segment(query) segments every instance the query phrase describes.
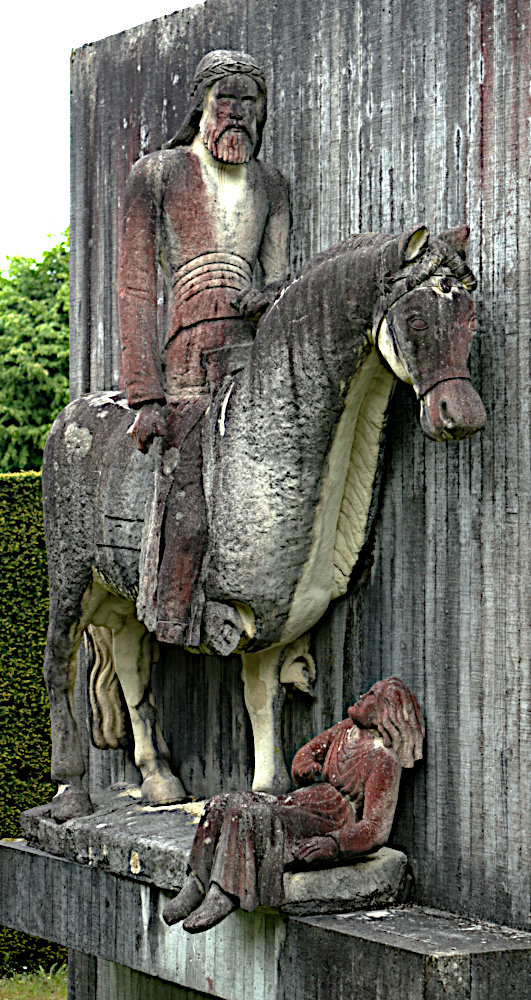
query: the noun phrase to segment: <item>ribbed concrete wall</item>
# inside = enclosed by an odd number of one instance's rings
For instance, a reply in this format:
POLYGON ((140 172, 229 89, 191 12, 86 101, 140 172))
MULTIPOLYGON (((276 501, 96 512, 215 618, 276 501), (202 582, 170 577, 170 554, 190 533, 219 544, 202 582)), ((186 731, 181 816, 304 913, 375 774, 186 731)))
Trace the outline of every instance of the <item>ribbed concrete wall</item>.
MULTIPOLYGON (((396 231, 418 219, 437 231, 466 220, 471 228, 470 259, 480 281, 476 297, 480 329, 471 368, 489 415, 483 436, 460 444, 437 445, 422 438, 410 395, 400 389, 394 407, 381 509, 362 575, 313 636, 319 672, 316 702, 293 698, 286 710, 286 743, 291 752, 310 734, 340 718, 347 704, 375 678, 396 673, 412 686, 424 707, 428 730, 426 763, 403 783, 403 808, 394 843, 406 846, 414 864, 421 902, 525 927, 529 909, 529 866, 524 839, 529 816, 529 765, 530 553, 530 207, 528 118, 531 15, 528 0, 395 0, 389 4, 331 0, 322 7, 307 0, 208 0, 205 4, 81 49, 73 55, 72 393, 117 385, 119 362, 115 275, 120 202, 128 169, 140 153, 158 148, 179 124, 194 66, 203 53, 215 47, 245 47, 263 64, 269 81, 270 113, 262 155, 284 171, 290 182, 293 207, 293 266, 353 231, 396 231)), ((173 654, 164 711, 174 753, 184 756, 183 775, 197 795, 246 784, 249 776, 249 749, 237 661, 198 663, 173 654)), ((118 774, 122 765, 107 754, 92 757, 94 782, 105 772, 118 774)))

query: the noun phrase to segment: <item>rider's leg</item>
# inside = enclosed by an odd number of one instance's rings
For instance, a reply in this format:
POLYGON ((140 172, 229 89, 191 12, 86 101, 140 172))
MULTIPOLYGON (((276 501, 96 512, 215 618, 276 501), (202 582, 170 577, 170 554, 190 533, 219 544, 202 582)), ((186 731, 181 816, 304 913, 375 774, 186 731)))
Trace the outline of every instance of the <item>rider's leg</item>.
MULTIPOLYGON (((199 633, 195 644, 189 637, 190 612, 207 542, 207 522, 202 480, 201 424, 200 419, 181 444, 175 475, 166 503, 161 541, 161 558, 158 572, 157 593, 157 637, 163 641, 191 645, 199 644, 199 633)), ((168 451, 162 461, 170 461, 168 451)))

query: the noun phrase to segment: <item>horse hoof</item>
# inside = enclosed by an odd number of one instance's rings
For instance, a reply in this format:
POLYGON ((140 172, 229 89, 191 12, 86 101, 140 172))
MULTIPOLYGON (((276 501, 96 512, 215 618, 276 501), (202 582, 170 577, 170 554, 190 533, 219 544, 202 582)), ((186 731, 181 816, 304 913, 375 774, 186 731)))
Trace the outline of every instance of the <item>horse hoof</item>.
POLYGON ((71 819, 91 814, 93 810, 92 802, 89 796, 83 788, 69 785, 65 785, 53 798, 51 804, 51 816, 56 822, 61 823, 71 819))
POLYGON ((178 803, 184 801, 188 798, 187 794, 180 780, 172 774, 162 775, 158 772, 154 772, 145 777, 142 783, 141 789, 142 795, 142 802, 147 805, 156 806, 168 805, 178 803))

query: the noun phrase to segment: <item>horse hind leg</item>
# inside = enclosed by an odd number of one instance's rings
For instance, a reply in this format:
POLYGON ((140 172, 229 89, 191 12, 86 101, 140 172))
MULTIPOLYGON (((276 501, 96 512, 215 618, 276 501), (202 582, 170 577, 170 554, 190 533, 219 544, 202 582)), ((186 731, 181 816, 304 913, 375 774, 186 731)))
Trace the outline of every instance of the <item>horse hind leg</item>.
POLYGON ((73 695, 77 669, 77 654, 83 629, 62 610, 59 601, 52 599, 50 605, 50 617, 44 663, 44 675, 49 697, 52 738, 52 754, 51 771, 52 779, 58 783, 58 791, 51 803, 51 815, 59 822, 92 812, 92 803, 82 784, 85 767, 76 720, 73 695))
MULTIPOLYGON (((154 638, 136 618, 132 609, 129 614, 109 617, 102 608, 102 615, 95 624, 109 624, 112 632, 112 649, 115 670, 128 708, 134 740, 135 762, 142 775, 142 799, 150 805, 161 805, 175 803, 187 798, 186 792, 178 777, 173 774, 169 761, 169 751, 160 727, 156 705, 150 686, 154 638)), ((111 597, 109 603, 114 603, 111 597)))

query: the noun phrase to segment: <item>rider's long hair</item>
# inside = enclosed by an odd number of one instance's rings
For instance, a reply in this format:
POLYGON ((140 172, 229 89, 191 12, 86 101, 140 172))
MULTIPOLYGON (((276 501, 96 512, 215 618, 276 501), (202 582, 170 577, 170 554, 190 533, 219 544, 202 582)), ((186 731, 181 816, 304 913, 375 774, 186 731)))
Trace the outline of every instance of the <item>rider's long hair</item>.
POLYGON ((399 678, 393 677, 376 682, 368 693, 376 697, 378 708, 378 717, 375 723, 383 739, 384 745, 395 752, 400 764, 404 768, 412 768, 416 760, 422 759, 422 748, 425 730, 422 714, 415 695, 399 678))

